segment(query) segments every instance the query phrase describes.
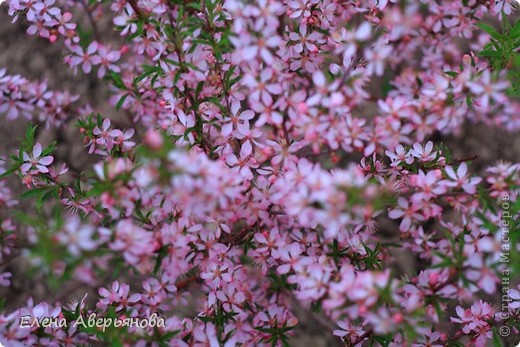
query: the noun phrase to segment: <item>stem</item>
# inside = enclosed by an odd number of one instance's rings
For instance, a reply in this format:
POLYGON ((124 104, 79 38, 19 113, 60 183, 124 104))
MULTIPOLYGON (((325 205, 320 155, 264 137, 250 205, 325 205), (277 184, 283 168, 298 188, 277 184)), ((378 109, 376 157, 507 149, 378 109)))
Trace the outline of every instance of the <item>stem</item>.
POLYGON ((94 36, 97 42, 101 42, 101 37, 98 30, 96 23, 92 15, 92 12, 85 0, 80 0, 80 2, 85 11, 90 22, 92 26, 93 30, 94 36))
POLYGON ((465 158, 459 159, 454 160, 448 164, 446 165, 449 165, 455 163, 461 163, 474 160, 478 158, 478 155, 473 155, 473 156, 465 158))
POLYGON ((78 281, 75 285, 71 287, 56 298, 55 302, 61 302, 66 299, 68 299, 69 296, 78 290, 83 287, 85 287, 85 283, 78 281))
POLYGON ((196 274, 195 274, 183 280, 180 280, 175 283, 175 288, 176 286, 178 290, 182 289, 186 289, 191 283, 196 282, 199 278, 200 277, 196 274))
POLYGON ((139 19, 142 19, 143 16, 142 13, 137 4, 137 1, 135 0, 128 0, 128 2, 131 6, 134 11, 139 19))
POLYGON ((371 329, 369 330, 359 337, 353 342, 347 342, 347 346, 354 346, 359 343, 363 341, 365 339, 371 336, 373 332, 371 329))
POLYGON ((6 266, 6 265, 10 264, 10 263, 21 255, 21 253, 18 253, 6 259, 1 263, 0 262, 0 267, 6 266))
MULTIPOLYGON (((203 129, 203 120, 197 109, 198 104, 193 96, 189 87, 186 80, 184 80, 184 88, 186 97, 189 101, 191 105, 190 105, 195 117, 197 127, 200 127, 200 131, 197 131, 197 138, 200 142, 201 147, 210 159, 215 159, 211 146, 208 142, 204 136, 203 129)), ((175 35, 174 50, 178 57, 180 65, 180 69, 188 73, 185 63, 184 55, 182 49, 182 42, 176 42, 179 41, 177 38, 178 33, 176 31, 175 35)), ((171 24, 177 30, 174 19, 170 10, 168 13, 171 24)))

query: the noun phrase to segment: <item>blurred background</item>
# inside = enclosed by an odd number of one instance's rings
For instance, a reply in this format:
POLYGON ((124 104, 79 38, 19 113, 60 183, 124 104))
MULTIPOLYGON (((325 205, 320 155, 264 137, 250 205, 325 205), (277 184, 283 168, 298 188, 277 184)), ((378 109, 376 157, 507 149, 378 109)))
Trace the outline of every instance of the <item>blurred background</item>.
MULTIPOLYGON (((27 26, 23 19, 11 24, 12 18, 7 15, 7 7, 4 3, 0 8, 0 68, 6 68, 9 75, 19 74, 27 79, 36 81, 47 80, 50 90, 67 90, 72 94, 81 95, 80 104, 91 104, 95 111, 112 119, 114 124, 121 128, 128 128, 131 124, 125 115, 117 112, 108 102, 110 94, 106 85, 93 74, 86 76, 81 73, 76 74, 63 63, 63 46, 60 42, 51 44, 46 40, 29 36, 25 33, 27 26)), ((443 142, 451 151, 454 158, 465 158, 477 156, 471 166, 471 171, 482 174, 484 168, 501 160, 515 162, 520 162, 520 134, 478 124, 466 124, 459 134, 448 136, 434 135, 432 139, 437 143, 443 142)), ((25 263, 20 256, 5 264, 1 270, 13 272, 12 284, 9 288, 0 287, 0 297, 8 298, 5 311, 9 312, 25 304, 30 296, 36 303, 43 299, 50 302, 57 300, 65 303, 72 298, 81 299, 85 293, 85 287, 73 284, 68 284, 58 290, 50 288, 46 282, 45 274, 28 272, 30 265, 25 263)), ((55 156, 55 163, 73 163, 78 170, 86 169, 94 158, 87 155, 77 128, 46 129, 43 124, 38 128, 37 141, 45 145, 54 140, 58 141, 58 150, 55 156)), ((339 338, 332 337, 331 333, 336 327, 324 317, 302 308, 296 312, 302 324, 295 338, 290 341, 292 346, 342 346, 339 338)), ((13 121, 7 120, 4 116, 0 116, 0 157, 5 158, 17 150, 20 138, 24 136, 28 121, 21 117, 13 121)), ((403 274, 414 272, 417 264, 415 259, 403 251, 395 265, 396 270, 403 274)), ((394 221, 382 220, 380 227, 382 237, 392 239, 398 235, 398 226, 394 221)), ((108 33, 111 40, 119 40, 118 34, 113 31, 110 20, 102 20, 99 27, 103 34, 108 33)), ((20 182, 11 180, 12 190, 16 196, 25 190, 20 182)), ((27 214, 35 210, 30 201, 21 200, 19 205, 27 214)), ((378 111, 375 104, 367 106, 366 112, 368 116, 378 111)), ((189 315, 193 315, 197 312, 188 307, 179 309, 189 315)), ((129 278, 128 283, 142 283, 140 278, 129 278)), ((88 295, 93 299, 97 294, 93 292, 88 295)), ((347 156, 344 161, 355 160, 347 156)))

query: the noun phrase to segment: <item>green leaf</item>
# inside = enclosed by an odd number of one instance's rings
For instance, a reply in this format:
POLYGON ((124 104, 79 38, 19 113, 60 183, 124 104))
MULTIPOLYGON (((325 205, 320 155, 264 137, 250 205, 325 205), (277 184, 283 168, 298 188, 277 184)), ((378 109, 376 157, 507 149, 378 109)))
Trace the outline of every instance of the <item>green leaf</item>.
POLYGON ((502 55, 498 52, 492 49, 484 49, 478 53, 479 56, 492 57, 501 57, 502 55))
POLYGON ((509 32, 510 31, 512 27, 508 19, 508 17, 506 13, 502 10, 501 9, 502 21, 502 27, 504 30, 509 32))
POLYGON ((161 335, 160 340, 163 341, 167 341, 176 336, 180 331, 181 330, 174 330, 176 331, 171 331, 161 335))
POLYGON ((36 207, 38 211, 40 211, 43 205, 43 203, 52 197, 57 195, 57 190, 53 187, 43 194, 39 195, 37 198, 36 203, 36 207))
POLYGON ((27 129, 26 132, 26 139, 25 139, 27 147, 28 150, 32 150, 33 144, 34 146, 34 139, 37 126, 38 125, 29 124, 27 129))
POLYGON ((117 73, 113 71, 111 71, 111 77, 114 83, 114 86, 118 88, 118 89, 125 90, 127 89, 120 75, 117 73))
POLYGON ((520 20, 518 20, 512 28, 509 34, 510 38, 515 39, 520 38, 520 20))
POLYGON ((23 199, 33 198, 38 196, 39 195, 45 193, 48 189, 49 191, 49 187, 39 187, 41 188, 36 188, 25 192, 20 195, 20 198, 23 199))
POLYGON ((13 167, 15 168, 12 168, 6 171, 2 174, 0 176, 0 180, 5 178, 9 176, 15 172, 15 171, 19 169, 17 167, 13 167))
POLYGON ((503 35, 499 33, 496 29, 484 23, 477 23, 476 26, 488 33, 491 37, 498 41, 503 41, 503 35))
POLYGON ((499 335, 496 330, 496 328, 494 328, 493 331, 493 346, 496 347, 503 347, 503 344, 499 335))
POLYGON ((457 77, 459 73, 458 73, 454 71, 445 71, 445 75, 446 74, 452 77, 457 77))
POLYGON ((56 150, 56 146, 57 142, 55 141, 54 141, 42 151, 41 157, 46 156, 50 154, 56 150))
POLYGON ((192 2, 194 3, 189 3, 184 6, 189 7, 190 7, 198 11, 202 10, 201 9, 201 7, 199 3, 192 2))
POLYGON ((120 98, 116 106, 116 110, 119 111, 124 103, 126 99, 129 95, 130 94, 126 94, 120 98))
POLYGON ((146 78, 152 75, 158 75, 156 74, 162 75, 165 73, 164 72, 161 68, 157 66, 147 65, 143 65, 143 73, 135 80, 138 82, 140 82, 146 78))

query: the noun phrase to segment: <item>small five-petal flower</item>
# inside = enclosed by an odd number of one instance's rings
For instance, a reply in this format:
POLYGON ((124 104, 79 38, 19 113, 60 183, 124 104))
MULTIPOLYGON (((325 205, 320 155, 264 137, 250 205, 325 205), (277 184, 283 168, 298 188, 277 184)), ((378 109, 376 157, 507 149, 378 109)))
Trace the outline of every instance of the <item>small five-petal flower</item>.
POLYGON ((50 169, 46 168, 55 160, 52 156, 45 156, 41 157, 42 153, 42 145, 38 143, 34 145, 31 155, 25 152, 23 154, 24 165, 23 163, 20 169, 24 175, 28 173, 33 169, 32 174, 43 173, 48 173, 50 169))

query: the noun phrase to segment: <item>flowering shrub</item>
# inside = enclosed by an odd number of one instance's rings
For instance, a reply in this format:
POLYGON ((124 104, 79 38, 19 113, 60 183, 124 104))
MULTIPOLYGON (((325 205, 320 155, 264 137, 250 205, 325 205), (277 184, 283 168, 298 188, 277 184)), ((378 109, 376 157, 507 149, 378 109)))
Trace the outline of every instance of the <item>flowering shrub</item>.
MULTIPOLYGON (((520 22, 511 24, 512 0, 358 1, 316 0, 263 1, 215 0, 119 0, 111 2, 91 0, 7 0, 8 15, 27 24, 27 33, 64 48, 64 63, 79 73, 96 75, 110 86, 114 111, 124 111, 131 126, 123 130, 75 95, 49 90, 45 82, 34 82, 0 69, 0 114, 8 120, 32 119, 18 151, 2 161, 2 178, 17 177, 26 187, 20 198, 32 200, 37 210, 12 213, 18 203, 5 180, 0 181, 0 206, 5 210, 0 225, 0 267, 20 255, 45 274, 54 287, 73 281, 98 292, 95 302, 32 302, 0 315, 0 342, 6 346, 73 346, 85 344, 153 346, 288 346, 300 323, 294 309, 300 306, 324 318, 328 330, 347 346, 501 346, 502 337, 518 335, 520 296, 515 284, 519 277, 520 164, 498 162, 478 176, 470 163, 477 157, 453 158, 448 148, 432 139, 460 131, 465 122, 482 123, 514 132, 520 130, 519 73, 520 22), (76 127, 93 165, 83 170, 59 160, 55 143, 45 146, 37 140, 38 127, 76 127), (403 275, 394 266, 400 249, 418 258, 417 271, 403 275), (92 316, 124 320, 123 325, 98 327, 82 323, 92 316), (119 41, 98 28, 100 19, 109 17, 121 36, 119 41), (395 227, 399 236, 389 240, 379 231, 395 227), (500 30, 485 23, 495 16, 502 21, 500 30), (177 307, 189 304, 192 314, 180 314, 177 307), (68 324, 41 324, 45 317, 68 324), (153 317, 153 324, 133 324, 153 317)), ((0 269, 0 286, 8 286, 16 274, 0 269)))

